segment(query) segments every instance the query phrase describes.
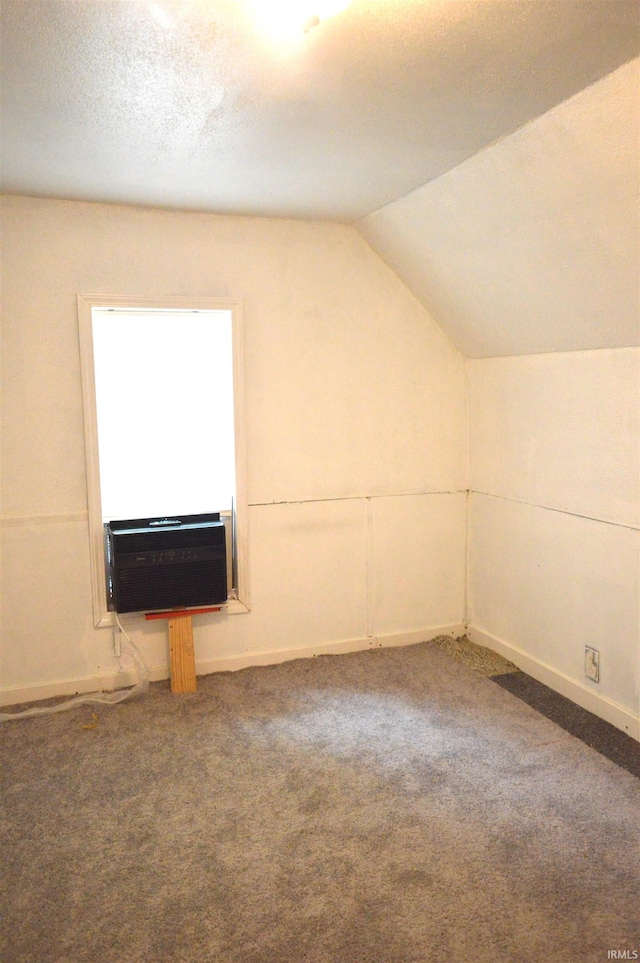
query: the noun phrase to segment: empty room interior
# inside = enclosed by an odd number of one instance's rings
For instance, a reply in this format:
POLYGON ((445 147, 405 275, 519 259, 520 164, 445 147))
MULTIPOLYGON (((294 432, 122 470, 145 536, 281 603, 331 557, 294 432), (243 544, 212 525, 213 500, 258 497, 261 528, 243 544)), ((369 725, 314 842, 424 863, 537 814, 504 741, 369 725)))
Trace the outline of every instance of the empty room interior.
MULTIPOLYGON (((1 0, 2 454, 0 664, 3 853, 8 853, 1 933, 6 963, 173 961, 231 963, 406 963, 436 960, 538 963, 640 958, 638 847, 640 704, 640 9, 634 0, 263 0, 1 0), (158 547, 178 515, 210 519, 224 543, 223 593, 181 604, 126 604, 115 550, 124 518, 158 547), (102 406, 123 412, 108 458, 99 406, 98 328, 120 313, 125 338, 106 364, 102 406), (152 312, 175 319, 155 354, 128 341, 128 332, 152 312), (230 406, 191 402, 191 386, 222 384, 227 364, 230 406), (222 458, 223 436, 232 440, 230 494, 207 497, 222 458), (188 343, 185 332, 196 314, 231 333, 188 343), (107 508, 107 460, 124 507, 107 508)), ((145 578, 181 572, 173 549, 145 578)))

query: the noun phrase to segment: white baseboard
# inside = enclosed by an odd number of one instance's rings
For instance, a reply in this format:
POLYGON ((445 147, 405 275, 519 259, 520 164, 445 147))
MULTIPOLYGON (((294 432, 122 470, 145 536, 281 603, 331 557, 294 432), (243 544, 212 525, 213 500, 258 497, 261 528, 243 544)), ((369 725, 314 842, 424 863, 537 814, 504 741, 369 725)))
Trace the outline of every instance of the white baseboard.
POLYGON ((506 642, 472 626, 468 626, 466 636, 476 644, 491 649, 517 665, 521 670, 582 707, 615 726, 640 742, 640 718, 623 707, 596 693, 582 684, 506 642))
MULTIPOLYGON (((12 687, 0 690, 0 707, 5 707, 22 703, 28 703, 63 696, 72 696, 90 693, 107 692, 133 685, 137 681, 132 670, 117 673, 103 674, 80 678, 26 686, 12 687)), ((152 668, 150 678, 154 679, 154 672, 152 668)), ((169 677, 161 674, 157 678, 169 677)))
MULTIPOLYGON (((196 660, 196 675, 204 675, 224 671, 235 671, 252 666, 269 665, 301 658, 308 658, 322 655, 341 654, 375 648, 411 645, 445 635, 455 638, 466 631, 463 622, 442 626, 425 628, 420 630, 352 639, 284 650, 268 650, 260 652, 249 652, 242 655, 204 660, 196 660)), ((70 680, 27 686, 16 687, 0 690, 0 705, 7 706, 57 697, 113 690, 135 684, 135 679, 131 672, 119 672, 70 680)), ((150 680, 156 682, 170 677, 169 663, 151 666, 150 680)))
POLYGON ((209 674, 220 671, 234 671, 252 666, 275 664, 296 659, 314 657, 323 655, 342 654, 376 648, 412 645, 435 638, 441 635, 448 635, 455 637, 464 634, 464 623, 425 628, 421 630, 345 640, 292 649, 249 653, 245 655, 196 662, 196 668, 199 675, 209 674))

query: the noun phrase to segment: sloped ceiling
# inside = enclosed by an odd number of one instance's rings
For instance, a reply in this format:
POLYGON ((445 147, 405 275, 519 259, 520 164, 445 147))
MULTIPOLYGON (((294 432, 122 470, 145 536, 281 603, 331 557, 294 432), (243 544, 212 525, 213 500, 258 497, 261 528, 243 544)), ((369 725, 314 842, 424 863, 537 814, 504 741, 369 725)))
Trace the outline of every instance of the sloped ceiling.
POLYGON ((463 354, 472 358, 639 345, 640 318, 639 169, 640 61, 635 60, 433 181, 359 221, 357 228, 411 289, 463 354))
POLYGON ((258 29, 251 3, 269 11, 275 0, 1 0, 2 188, 5 192, 226 213, 352 221, 430 181, 639 54, 638 0, 354 0, 347 10, 286 45, 271 40, 258 29))

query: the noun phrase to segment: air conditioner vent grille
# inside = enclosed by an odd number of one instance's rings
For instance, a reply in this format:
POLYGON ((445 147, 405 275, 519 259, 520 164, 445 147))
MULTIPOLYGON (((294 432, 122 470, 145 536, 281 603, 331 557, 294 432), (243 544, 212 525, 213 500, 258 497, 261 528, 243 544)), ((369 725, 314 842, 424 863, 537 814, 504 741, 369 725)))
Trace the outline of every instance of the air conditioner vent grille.
POLYGON ((119 611, 126 612, 159 610, 221 603, 226 601, 226 567, 224 559, 202 561, 123 569, 118 574, 117 596, 120 604, 119 611))

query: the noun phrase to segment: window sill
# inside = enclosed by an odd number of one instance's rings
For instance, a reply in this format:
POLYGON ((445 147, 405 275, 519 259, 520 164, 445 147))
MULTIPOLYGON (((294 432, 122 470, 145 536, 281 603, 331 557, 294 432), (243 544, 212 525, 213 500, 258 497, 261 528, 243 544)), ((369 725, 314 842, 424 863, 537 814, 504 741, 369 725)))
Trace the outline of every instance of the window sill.
MULTIPOLYGON (((203 613, 214 617, 245 614, 250 612, 250 608, 237 598, 229 598, 226 602, 221 604, 219 612, 209 612, 203 611, 203 613)), ((112 628, 116 626, 116 613, 112 611, 108 611, 95 627, 100 628, 112 628)), ((133 612, 129 613, 121 613, 120 616, 121 621, 127 621, 135 619, 144 619, 144 613, 133 612)), ((191 612, 196 615, 199 613, 196 607, 191 612)))

